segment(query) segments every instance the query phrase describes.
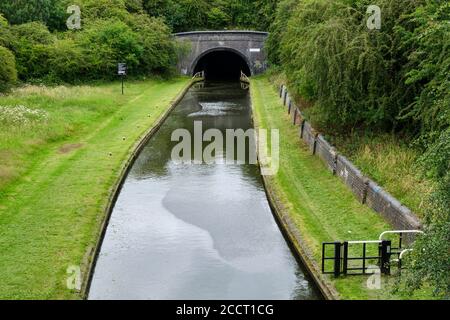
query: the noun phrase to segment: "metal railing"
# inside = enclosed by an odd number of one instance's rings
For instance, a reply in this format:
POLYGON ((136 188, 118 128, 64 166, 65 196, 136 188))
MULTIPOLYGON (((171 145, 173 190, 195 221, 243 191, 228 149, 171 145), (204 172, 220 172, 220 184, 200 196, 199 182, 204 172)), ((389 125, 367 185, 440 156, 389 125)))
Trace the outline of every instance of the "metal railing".
POLYGON ((246 74, 241 70, 241 72, 240 81, 248 83, 250 83, 250 80, 246 74))
POLYGON ((403 238, 405 234, 422 234, 425 232, 418 230, 394 230, 381 233, 378 240, 349 241, 339 242, 326 242, 322 244, 322 274, 332 274, 337 277, 341 275, 362 275, 367 274, 369 270, 373 269, 371 265, 376 264, 383 274, 391 274, 391 263, 397 263, 399 271, 402 269, 402 260, 405 254, 411 252, 412 249, 403 247, 403 238), (385 239, 385 236, 390 234, 393 235, 398 235, 398 247, 392 247, 392 240, 385 239), (353 249, 353 256, 350 252, 350 248, 354 248, 358 249, 357 245, 362 245, 362 250, 361 255, 355 255, 353 249), (332 247, 332 254, 327 255, 327 247, 332 247), (327 261, 333 261, 332 266, 326 264, 327 261), (392 259, 393 256, 398 256, 398 259, 392 259))
POLYGON ((380 269, 382 274, 390 274, 391 241, 388 240, 378 241, 367 240, 369 241, 356 241, 334 242, 323 243, 322 254, 322 274, 332 274, 337 277, 341 275, 362 275, 367 274, 369 270, 373 269, 372 265, 376 264, 380 269), (362 255, 350 255, 350 247, 356 245, 362 245, 362 255), (327 246, 333 246, 333 256, 327 256, 326 251, 327 246), (378 252, 376 256, 374 252, 368 253, 368 245, 375 245, 377 246, 371 250, 378 252), (326 263, 327 260, 332 260, 333 262, 331 270, 327 268, 326 263))
POLYGON ((420 230, 395 230, 391 231, 386 231, 380 234, 379 239, 380 241, 383 240, 386 235, 391 234, 397 235, 399 236, 399 240, 398 247, 392 249, 397 250, 395 249, 401 250, 403 246, 404 235, 407 234, 424 234, 424 232, 420 230))
POLYGON ((402 264, 403 256, 407 253, 412 252, 413 250, 409 248, 404 248, 403 244, 404 240, 404 236, 410 234, 414 234, 418 235, 420 234, 424 234, 424 232, 420 230, 395 230, 391 231, 386 231, 380 234, 379 239, 382 240, 384 239, 386 235, 398 235, 399 239, 398 243, 398 247, 393 247, 392 250, 391 255, 396 256, 397 256, 397 259, 392 259, 392 262, 397 263, 397 266, 400 273, 403 266, 403 262, 402 264))
POLYGON ((203 78, 205 78, 205 71, 202 71, 195 73, 192 79, 203 78))

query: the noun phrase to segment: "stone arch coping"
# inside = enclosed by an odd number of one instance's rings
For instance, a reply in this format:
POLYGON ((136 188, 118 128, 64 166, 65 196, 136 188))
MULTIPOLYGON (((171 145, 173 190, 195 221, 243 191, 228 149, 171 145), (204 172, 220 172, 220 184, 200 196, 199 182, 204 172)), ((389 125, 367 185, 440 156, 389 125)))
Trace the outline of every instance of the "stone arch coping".
POLYGON ((225 30, 217 31, 207 30, 205 31, 194 31, 175 33, 172 35, 177 36, 182 36, 208 34, 213 34, 211 35, 218 34, 252 34, 263 35, 268 36, 269 34, 270 33, 261 31, 241 30, 225 30))

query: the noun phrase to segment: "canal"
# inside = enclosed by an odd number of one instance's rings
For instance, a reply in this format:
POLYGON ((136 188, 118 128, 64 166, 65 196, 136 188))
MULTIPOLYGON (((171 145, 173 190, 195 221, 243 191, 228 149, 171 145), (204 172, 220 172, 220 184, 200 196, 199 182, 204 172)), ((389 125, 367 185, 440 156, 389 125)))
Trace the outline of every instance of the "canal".
MULTIPOLYGON (((203 129, 215 128, 221 130, 241 128, 245 130, 252 127, 250 98, 248 90, 242 88, 239 82, 207 82, 190 89, 159 130, 149 141, 131 168, 113 210, 96 264, 89 291, 89 299, 308 299, 320 299, 320 295, 290 249, 275 220, 268 203, 258 165, 231 165, 218 162, 214 164, 178 164, 171 159, 172 148, 178 143, 170 141, 174 129, 184 128, 193 133, 195 121, 202 121, 203 129)), ((226 152, 215 156, 225 157, 226 152)))

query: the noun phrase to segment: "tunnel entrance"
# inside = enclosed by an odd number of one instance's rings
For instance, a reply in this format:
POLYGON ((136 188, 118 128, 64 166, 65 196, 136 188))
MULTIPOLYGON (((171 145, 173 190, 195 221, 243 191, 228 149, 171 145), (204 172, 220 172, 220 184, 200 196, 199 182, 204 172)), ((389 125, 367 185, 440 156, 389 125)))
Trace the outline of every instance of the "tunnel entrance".
POLYGON ((244 58, 239 54, 229 50, 221 50, 219 51, 213 51, 204 55, 204 56, 199 59, 194 69, 194 74, 201 71, 205 71, 205 77, 209 80, 234 80, 239 81, 242 70, 247 76, 251 75, 250 69, 244 58))

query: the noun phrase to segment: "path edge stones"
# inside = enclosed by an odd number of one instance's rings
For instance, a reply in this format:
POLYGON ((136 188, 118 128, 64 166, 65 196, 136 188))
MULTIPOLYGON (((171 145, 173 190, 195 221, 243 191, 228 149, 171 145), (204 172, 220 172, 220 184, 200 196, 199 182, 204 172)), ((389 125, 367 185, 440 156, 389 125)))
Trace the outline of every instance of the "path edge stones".
POLYGON ((195 83, 205 80, 201 78, 196 78, 190 80, 185 86, 171 102, 168 108, 159 118, 138 140, 135 144, 125 163, 122 166, 121 172, 111 190, 107 204, 103 213, 102 214, 102 221, 100 225, 98 238, 94 247, 88 248, 83 263, 86 267, 82 269, 82 284, 80 292, 81 298, 87 300, 95 268, 101 248, 112 213, 117 200, 127 176, 138 156, 149 140, 153 137, 163 124, 170 114, 178 105, 188 91, 195 83))

